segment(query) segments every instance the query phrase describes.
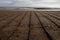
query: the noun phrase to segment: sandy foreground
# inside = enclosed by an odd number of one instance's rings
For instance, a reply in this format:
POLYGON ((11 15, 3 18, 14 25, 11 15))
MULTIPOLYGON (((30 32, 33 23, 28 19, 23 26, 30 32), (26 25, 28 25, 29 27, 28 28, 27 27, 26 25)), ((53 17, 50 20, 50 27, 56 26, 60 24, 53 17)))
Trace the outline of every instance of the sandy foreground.
POLYGON ((34 10, 28 11, 29 10, 25 11, 20 11, 16 10, 18 11, 14 10, 16 11, 6 10, 0 10, 0 40, 60 40, 60 11, 35 11, 37 10, 33 11, 34 10))

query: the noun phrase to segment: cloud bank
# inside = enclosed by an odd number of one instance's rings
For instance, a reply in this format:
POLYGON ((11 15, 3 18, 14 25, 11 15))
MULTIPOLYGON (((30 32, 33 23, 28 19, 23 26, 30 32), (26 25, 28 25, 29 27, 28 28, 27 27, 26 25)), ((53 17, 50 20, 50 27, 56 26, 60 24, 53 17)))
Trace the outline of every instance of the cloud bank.
POLYGON ((0 7, 48 7, 55 8, 53 7, 57 8, 60 8, 60 0, 0 0, 0 7))

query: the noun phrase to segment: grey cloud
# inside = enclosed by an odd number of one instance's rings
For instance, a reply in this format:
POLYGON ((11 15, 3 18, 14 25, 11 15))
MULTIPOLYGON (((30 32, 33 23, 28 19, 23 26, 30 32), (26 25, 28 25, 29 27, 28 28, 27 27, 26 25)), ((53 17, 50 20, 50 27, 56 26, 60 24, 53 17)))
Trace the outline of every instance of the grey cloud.
POLYGON ((60 2, 60 0, 32 0, 30 1, 37 2, 60 2))
POLYGON ((1 6, 6 7, 60 7, 60 1, 58 0, 0 0, 0 8, 1 6))

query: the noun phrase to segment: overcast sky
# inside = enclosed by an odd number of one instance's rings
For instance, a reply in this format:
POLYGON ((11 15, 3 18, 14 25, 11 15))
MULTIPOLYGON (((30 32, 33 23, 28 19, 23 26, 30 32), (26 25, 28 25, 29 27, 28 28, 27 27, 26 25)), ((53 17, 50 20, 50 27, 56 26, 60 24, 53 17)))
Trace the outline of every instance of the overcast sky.
POLYGON ((59 7, 60 9, 60 0, 0 0, 0 7, 6 7, 4 6, 9 7, 54 7, 52 8, 56 7, 59 7))

